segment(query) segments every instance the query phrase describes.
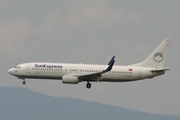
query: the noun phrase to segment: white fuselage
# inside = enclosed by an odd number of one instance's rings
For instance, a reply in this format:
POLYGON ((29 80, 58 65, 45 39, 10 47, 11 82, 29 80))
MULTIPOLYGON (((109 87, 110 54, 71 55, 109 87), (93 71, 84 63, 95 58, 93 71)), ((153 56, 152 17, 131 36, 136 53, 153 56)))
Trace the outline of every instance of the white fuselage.
POLYGON ((15 67, 8 70, 8 73, 17 77, 23 80, 23 84, 26 84, 25 78, 43 79, 51 79, 62 80, 63 83, 70 84, 78 84, 78 83, 83 81, 87 81, 86 87, 89 89, 91 86, 90 82, 93 81, 97 81, 118 82, 126 82, 139 80, 148 78, 152 78, 156 76, 164 74, 169 68, 164 68, 165 59, 166 57, 168 48, 170 43, 170 39, 166 38, 168 39, 163 40, 155 50, 143 61, 142 62, 127 66, 116 66, 114 65, 115 61, 115 56, 113 56, 107 65, 82 64, 78 64, 58 63, 45 63, 41 62, 37 63, 33 62, 34 63, 26 63, 15 66, 15 67))
MULTIPOLYGON (((27 78, 42 79, 53 79, 60 80, 62 79, 64 75, 75 75, 79 76, 85 74, 91 74, 100 72, 107 68, 108 65, 103 65, 83 64, 75 64, 57 63, 23 63, 25 64, 21 64, 9 70, 8 72, 13 75, 19 78, 23 79, 27 78)), ((139 80, 148 78, 152 78, 159 75, 164 74, 164 70, 163 72, 154 73, 152 72, 153 68, 136 67, 132 66, 113 66, 112 70, 105 73, 97 80, 90 79, 86 80, 83 80, 79 79, 79 82, 84 81, 100 81, 119 82, 125 82, 139 80)))

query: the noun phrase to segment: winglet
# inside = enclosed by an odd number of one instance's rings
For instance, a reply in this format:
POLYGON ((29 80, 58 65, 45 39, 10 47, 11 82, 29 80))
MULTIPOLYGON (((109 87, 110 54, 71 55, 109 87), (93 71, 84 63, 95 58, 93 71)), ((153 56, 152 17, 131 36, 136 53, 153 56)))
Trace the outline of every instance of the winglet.
POLYGON ((111 71, 112 68, 114 64, 115 60, 113 58, 113 60, 109 62, 109 65, 107 69, 105 70, 106 72, 111 71))
POLYGON ((113 62, 115 57, 114 55, 110 61, 109 61, 108 65, 110 65, 112 61, 113 62))

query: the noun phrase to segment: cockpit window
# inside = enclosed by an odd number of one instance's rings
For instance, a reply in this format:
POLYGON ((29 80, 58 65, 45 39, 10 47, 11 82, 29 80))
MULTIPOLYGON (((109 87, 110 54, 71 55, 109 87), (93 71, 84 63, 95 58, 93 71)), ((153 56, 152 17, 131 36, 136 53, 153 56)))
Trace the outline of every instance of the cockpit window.
POLYGON ((18 66, 13 67, 15 68, 19 68, 17 69, 21 68, 21 67, 17 65, 18 66))

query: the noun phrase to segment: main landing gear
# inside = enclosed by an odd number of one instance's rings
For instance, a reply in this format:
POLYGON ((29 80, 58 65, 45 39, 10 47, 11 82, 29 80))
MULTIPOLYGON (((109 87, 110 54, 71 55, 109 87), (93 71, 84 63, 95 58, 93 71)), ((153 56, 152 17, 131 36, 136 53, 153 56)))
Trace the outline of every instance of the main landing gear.
POLYGON ((91 83, 87 82, 86 86, 89 90, 91 87, 91 83))
POLYGON ((25 78, 22 83, 24 86, 26 83, 25 78))

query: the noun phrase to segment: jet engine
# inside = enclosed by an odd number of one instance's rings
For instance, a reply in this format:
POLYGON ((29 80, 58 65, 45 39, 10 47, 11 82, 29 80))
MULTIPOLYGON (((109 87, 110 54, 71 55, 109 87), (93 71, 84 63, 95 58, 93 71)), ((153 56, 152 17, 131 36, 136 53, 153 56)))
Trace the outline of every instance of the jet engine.
POLYGON ((64 77, 63 75, 62 81, 63 83, 68 84, 78 84, 79 82, 78 77, 73 75, 65 75, 64 77))

